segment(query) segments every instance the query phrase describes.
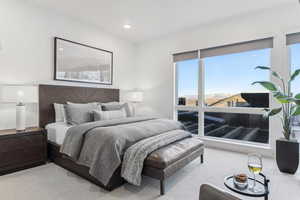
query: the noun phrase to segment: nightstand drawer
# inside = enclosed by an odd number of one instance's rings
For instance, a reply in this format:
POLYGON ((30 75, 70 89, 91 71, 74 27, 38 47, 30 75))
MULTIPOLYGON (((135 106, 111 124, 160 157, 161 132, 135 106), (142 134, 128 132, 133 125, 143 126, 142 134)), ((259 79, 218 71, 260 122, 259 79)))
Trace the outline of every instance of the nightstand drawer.
MULTIPOLYGON (((0 139, 0 153, 5 152, 9 152, 17 150, 21 150, 31 148, 37 146, 43 146, 44 144, 44 136, 40 134, 41 135, 32 135, 17 137, 13 137, 4 139, 0 139)), ((1 156, 0 158, 1 160, 1 156)))
POLYGON ((8 130, 0 130, 0 175, 2 175, 20 170, 29 168, 43 164, 45 164, 47 160, 47 134, 45 130, 37 127, 33 127, 20 132, 12 129, 8 130))
POLYGON ((24 165, 24 163, 30 163, 34 162, 43 161, 45 160, 45 154, 43 146, 34 146, 29 148, 23 149, 17 149, 7 152, 0 152, 0 167, 10 166, 14 165, 15 166, 20 165, 24 165))

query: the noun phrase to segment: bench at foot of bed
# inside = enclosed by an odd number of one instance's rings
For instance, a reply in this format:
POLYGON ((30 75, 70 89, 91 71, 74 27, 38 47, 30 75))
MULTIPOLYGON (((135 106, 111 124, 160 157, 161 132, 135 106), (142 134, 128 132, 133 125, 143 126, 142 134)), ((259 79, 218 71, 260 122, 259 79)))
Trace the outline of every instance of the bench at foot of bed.
MULTIPOLYGON (((203 162, 204 146, 202 141, 197 138, 189 138, 173 143, 155 151, 150 154, 146 159, 144 165, 143 171, 143 175, 151 177, 160 180, 160 192, 162 196, 165 192, 165 179, 169 177, 195 159, 200 157, 201 164, 203 162)), ((111 178, 110 182, 106 187, 89 174, 89 170, 87 167, 77 164, 72 160, 60 153, 60 145, 56 144, 52 142, 48 141, 48 155, 49 159, 58 165, 86 179, 107 190, 111 191, 125 183, 124 179, 120 176, 121 170, 120 166, 111 178)))
POLYGON ((200 162, 203 163, 204 146, 203 142, 199 139, 195 137, 191 138, 187 138, 183 140, 179 141, 157 150, 151 153, 146 159, 144 163, 143 175, 156 179, 160 180, 160 194, 163 195, 165 194, 165 180, 179 170, 197 158, 200 158, 200 162))

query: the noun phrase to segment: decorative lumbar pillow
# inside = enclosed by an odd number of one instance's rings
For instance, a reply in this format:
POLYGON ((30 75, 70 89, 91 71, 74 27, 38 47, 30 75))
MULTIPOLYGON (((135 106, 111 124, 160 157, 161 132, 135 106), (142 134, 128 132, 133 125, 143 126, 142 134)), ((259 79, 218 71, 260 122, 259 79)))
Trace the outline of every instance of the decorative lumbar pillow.
POLYGON ((55 117, 55 121, 58 122, 66 122, 66 117, 65 104, 54 103, 55 117))
POLYGON ((70 105, 70 104, 77 105, 88 105, 86 104, 92 105, 96 107, 98 107, 96 108, 101 110, 101 103, 97 102, 82 103, 76 103, 67 101, 67 104, 70 105))
POLYGON ((93 112, 94 116, 94 120, 96 121, 105 120, 120 119, 128 117, 127 116, 126 112, 124 108, 123 108, 119 110, 104 111, 94 110, 93 112))
POLYGON ((65 104, 66 114, 66 118, 68 123, 72 125, 76 125, 88 122, 94 121, 93 116, 93 110, 100 110, 98 103, 90 103, 82 104, 67 102, 66 106, 65 104))
POLYGON ((101 107, 103 111, 111 111, 124 109, 126 113, 127 118, 128 117, 132 117, 133 115, 128 103, 111 102, 109 103, 101 103, 101 107))

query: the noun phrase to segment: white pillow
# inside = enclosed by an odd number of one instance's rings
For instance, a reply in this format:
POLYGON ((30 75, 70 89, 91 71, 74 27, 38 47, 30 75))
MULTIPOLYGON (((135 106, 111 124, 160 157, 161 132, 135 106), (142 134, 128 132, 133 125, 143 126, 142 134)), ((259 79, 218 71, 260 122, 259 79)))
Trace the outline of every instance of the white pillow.
POLYGON ((124 108, 123 109, 117 110, 104 111, 94 110, 93 112, 94 116, 94 120, 96 121, 105 120, 120 119, 128 117, 127 116, 127 114, 124 108))
POLYGON ((66 113, 65 109, 64 104, 62 104, 54 103, 55 117, 55 121, 58 122, 66 122, 66 113))

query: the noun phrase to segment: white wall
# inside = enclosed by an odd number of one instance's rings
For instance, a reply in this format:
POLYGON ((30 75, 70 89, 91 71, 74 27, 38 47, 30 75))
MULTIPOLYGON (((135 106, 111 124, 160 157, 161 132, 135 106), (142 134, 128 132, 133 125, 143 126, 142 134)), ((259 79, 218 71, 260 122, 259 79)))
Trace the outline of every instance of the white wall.
MULTIPOLYGON (((240 16, 205 25, 163 38, 142 43, 137 47, 132 44, 104 32, 94 27, 60 15, 50 10, 46 10, 28 4, 22 0, 0 0, 0 83, 33 83, 72 84, 52 81, 53 77, 53 37, 57 36, 109 50, 114 52, 114 83, 112 87, 123 89, 139 88, 145 90, 144 101, 138 112, 158 115, 173 118, 173 68, 172 57, 173 53, 210 47, 273 36, 275 45, 272 58, 273 68, 287 74, 287 66, 286 49, 284 45, 284 33, 289 32, 300 31, 300 7, 283 7, 258 13, 252 13, 247 16, 240 16)), ((0 128, 14 128, 14 105, 0 105, 0 128)), ((281 136, 280 124, 276 119, 271 121, 271 138, 281 136)), ((30 109, 30 113, 37 114, 34 106, 30 109)), ((28 122, 28 124, 36 124, 37 119, 28 122)), ((274 146, 274 138, 271 145, 274 146)))
MULTIPOLYGON (((132 75, 134 71, 135 61, 136 46, 126 41, 117 38, 93 26, 79 22, 61 15, 50 10, 46 10, 29 4, 22 0, 0 0, 0 84, 31 83, 65 84, 70 85, 86 85, 63 82, 53 82, 53 38, 56 36, 79 42, 111 51, 114 53, 114 72, 113 87, 126 90, 134 87, 135 81, 132 75)), ((14 105, 0 105, 0 129, 7 128, 13 128, 15 123, 14 105)), ((27 125, 35 125, 37 122, 37 118, 32 119, 29 115, 27 125)), ((29 106, 29 112, 36 116, 36 108, 29 106)), ((100 85, 91 85, 89 84, 85 86, 105 87, 100 85)))
MULTIPOLYGON (((287 74, 287 57, 286 48, 284 44, 285 40, 284 34, 287 32, 300 31, 300 6, 298 7, 280 7, 280 8, 257 13, 252 13, 245 16, 239 16, 214 23, 201 26, 195 29, 187 30, 181 33, 155 40, 139 45, 138 50, 139 54, 137 63, 138 73, 138 84, 145 92, 145 105, 147 105, 147 109, 155 113, 160 113, 163 117, 173 118, 173 100, 174 90, 173 77, 174 69, 172 61, 172 54, 175 53, 211 47, 233 43, 252 40, 267 37, 274 36, 274 46, 272 60, 272 67, 280 72, 287 74)), ((276 137, 281 137, 280 121, 273 119, 271 125, 270 135, 272 139, 271 145, 274 147, 274 142, 276 137)))

